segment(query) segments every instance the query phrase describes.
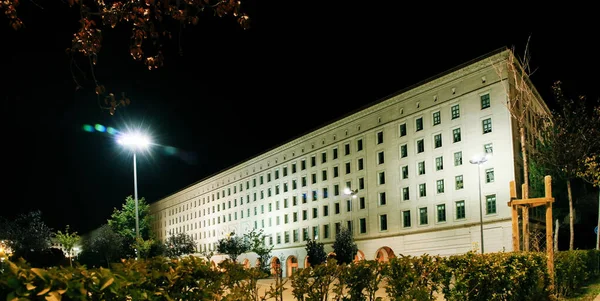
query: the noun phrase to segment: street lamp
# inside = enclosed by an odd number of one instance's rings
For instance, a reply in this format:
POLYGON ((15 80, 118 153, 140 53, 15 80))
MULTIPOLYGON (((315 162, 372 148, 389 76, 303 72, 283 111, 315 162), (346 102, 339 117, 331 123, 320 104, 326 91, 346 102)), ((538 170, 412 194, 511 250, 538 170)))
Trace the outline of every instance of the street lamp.
POLYGON ((346 187, 344 190, 344 194, 347 195, 351 195, 353 199, 357 197, 358 189, 352 190, 350 188, 346 187))
POLYGON ((481 243, 481 252, 483 255, 484 251, 484 245, 483 224, 482 202, 481 182, 481 178, 480 173, 481 165, 488 161, 488 155, 484 155, 486 156, 477 156, 470 160, 468 161, 472 164, 477 164, 478 166, 478 171, 479 193, 479 205, 480 221, 481 243))
POLYGON ((139 228, 139 218, 137 184, 136 151, 146 149, 150 144, 150 139, 146 136, 142 134, 138 133, 128 133, 120 136, 117 141, 120 144, 132 150, 133 152, 133 160, 134 182, 134 189, 136 226, 136 238, 140 239, 139 228))

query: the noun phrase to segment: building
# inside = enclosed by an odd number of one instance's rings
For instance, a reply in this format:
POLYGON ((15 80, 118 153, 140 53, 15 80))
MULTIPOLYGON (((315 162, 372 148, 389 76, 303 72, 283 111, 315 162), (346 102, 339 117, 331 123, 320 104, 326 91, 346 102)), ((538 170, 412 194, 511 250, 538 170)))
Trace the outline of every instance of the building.
MULTIPOLYGON (((516 122, 507 108, 507 95, 511 95, 513 86, 505 67, 511 54, 510 50, 500 49, 390 96, 367 107, 237 165, 206 178, 150 205, 150 210, 156 219, 152 227, 161 240, 181 231, 191 234, 201 251, 213 250, 217 241, 233 232, 240 234, 255 228, 264 229, 267 238, 265 243, 275 245, 272 254, 282 262, 284 276, 289 276, 295 267, 303 267, 306 258, 305 241, 309 237, 325 243, 326 249, 331 251, 336 232, 342 227, 350 228, 359 247, 358 258, 385 260, 397 254, 413 255, 432 254, 448 255, 463 253, 480 246, 480 195, 482 200, 485 252, 512 251, 512 236, 510 208, 506 205, 509 200, 509 181, 521 179, 520 138, 516 122), (468 162, 470 158, 487 154, 492 155, 482 167, 468 162), (481 195, 479 191, 478 168, 481 168, 481 195), (353 195, 345 194, 345 188, 349 188, 353 195)), ((550 112, 532 85, 526 80, 535 98, 528 110, 544 113, 550 112)), ((256 263, 256 256, 245 254, 237 258, 247 264, 256 263)), ((528 118, 527 129, 535 128, 535 122, 528 118)))

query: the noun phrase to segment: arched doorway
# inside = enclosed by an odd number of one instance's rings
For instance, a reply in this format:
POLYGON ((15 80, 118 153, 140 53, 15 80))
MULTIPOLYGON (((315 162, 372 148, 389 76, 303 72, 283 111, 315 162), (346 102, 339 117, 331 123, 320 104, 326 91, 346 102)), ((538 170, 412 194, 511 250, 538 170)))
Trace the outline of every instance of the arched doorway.
POLYGON ((287 258, 287 262, 286 264, 287 266, 286 277, 290 277, 297 271, 298 267, 298 261, 296 257, 292 255, 291 255, 287 258))
POLYGON ((388 259, 395 258, 395 255, 392 249, 386 246, 385 246, 381 248, 376 252, 376 254, 375 259, 379 262, 386 262, 390 260, 388 259))
POLYGON ((357 261, 365 260, 365 258, 364 253, 360 250, 358 250, 354 258, 354 262, 359 262, 357 261))
POLYGON ((309 261, 308 260, 309 256, 306 256, 304 262, 304 268, 306 268, 310 267, 309 261))
POLYGON ((273 257, 271 261, 271 275, 275 276, 277 272, 278 274, 279 272, 279 276, 281 276, 281 263, 278 257, 273 257))
POLYGON ((258 259, 256 259, 255 263, 255 267, 262 268, 261 265, 261 261, 259 257, 258 259))
POLYGON ((243 265, 244 269, 249 269, 250 267, 250 263, 249 258, 248 260, 247 258, 243 260, 243 265))

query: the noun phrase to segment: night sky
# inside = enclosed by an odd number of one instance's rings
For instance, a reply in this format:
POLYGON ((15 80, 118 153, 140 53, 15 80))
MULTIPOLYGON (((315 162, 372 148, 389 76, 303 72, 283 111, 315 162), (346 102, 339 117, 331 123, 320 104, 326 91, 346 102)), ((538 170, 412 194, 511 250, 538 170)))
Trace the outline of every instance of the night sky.
POLYGON ((512 7, 509 2, 489 2, 479 8, 453 5, 432 12, 433 2, 422 6, 406 2, 394 7, 372 2, 340 2, 337 6, 320 2, 278 1, 242 1, 244 10, 251 16, 251 28, 244 31, 229 17, 219 18, 207 15, 199 25, 185 27, 178 41, 177 29, 173 28, 173 40, 165 45, 165 67, 151 71, 132 59, 128 52, 130 31, 124 26, 104 30, 104 40, 95 74, 99 82, 116 95, 124 92, 133 102, 112 116, 98 107, 89 66, 78 61, 87 78, 77 76, 83 88, 76 91, 66 51, 77 25, 77 11, 58 0, 36 1, 42 8, 24 0, 19 10, 26 27, 18 31, 8 28, 6 17, 0 16, 2 122, 2 186, 0 215, 11 218, 20 213, 40 208, 46 221, 53 229, 62 229, 68 224, 82 234, 106 222, 114 207, 120 207, 126 196, 133 194, 133 171, 131 154, 119 147, 111 135, 81 130, 84 124, 100 124, 118 129, 141 126, 149 131, 157 145, 149 153, 138 157, 138 195, 153 202, 201 179, 252 157, 420 81, 501 47, 514 47, 521 56, 529 35, 534 72, 532 79, 542 96, 552 105, 550 88, 553 81, 562 79, 568 92, 598 98, 600 28, 591 7, 512 7), (178 55, 178 42, 182 45, 183 55, 178 55))

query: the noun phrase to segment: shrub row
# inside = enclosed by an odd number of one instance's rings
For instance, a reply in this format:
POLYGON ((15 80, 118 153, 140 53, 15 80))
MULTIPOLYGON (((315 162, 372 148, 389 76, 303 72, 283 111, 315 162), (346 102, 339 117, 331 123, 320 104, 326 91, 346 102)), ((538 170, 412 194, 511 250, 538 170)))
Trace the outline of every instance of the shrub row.
MULTIPOLYGON (((549 300, 552 295, 545 253, 499 253, 481 254, 468 253, 449 257, 429 256, 398 256, 385 263, 373 261, 362 261, 349 265, 337 265, 333 259, 324 264, 299 270, 290 278, 293 296, 298 300, 323 300, 328 296, 334 296, 336 300, 375 300, 375 294, 381 287, 392 300, 435 300, 440 293, 448 300, 549 300)), ((24 261, 4 263, 0 268, 0 296, 7 296, 6 300, 233 300, 239 301, 260 300, 257 287, 257 280, 266 276, 258 269, 244 269, 241 265, 228 262, 221 263, 218 270, 211 268, 208 261, 189 256, 178 259, 168 259, 159 257, 148 260, 125 260, 109 269, 87 269, 81 266, 44 269, 32 268, 24 261)), ((591 279, 599 275, 598 262, 599 252, 592 251, 567 251, 555 253, 555 293, 560 296, 570 295, 591 279)), ((271 287, 265 297, 281 292, 281 288, 271 287)))

